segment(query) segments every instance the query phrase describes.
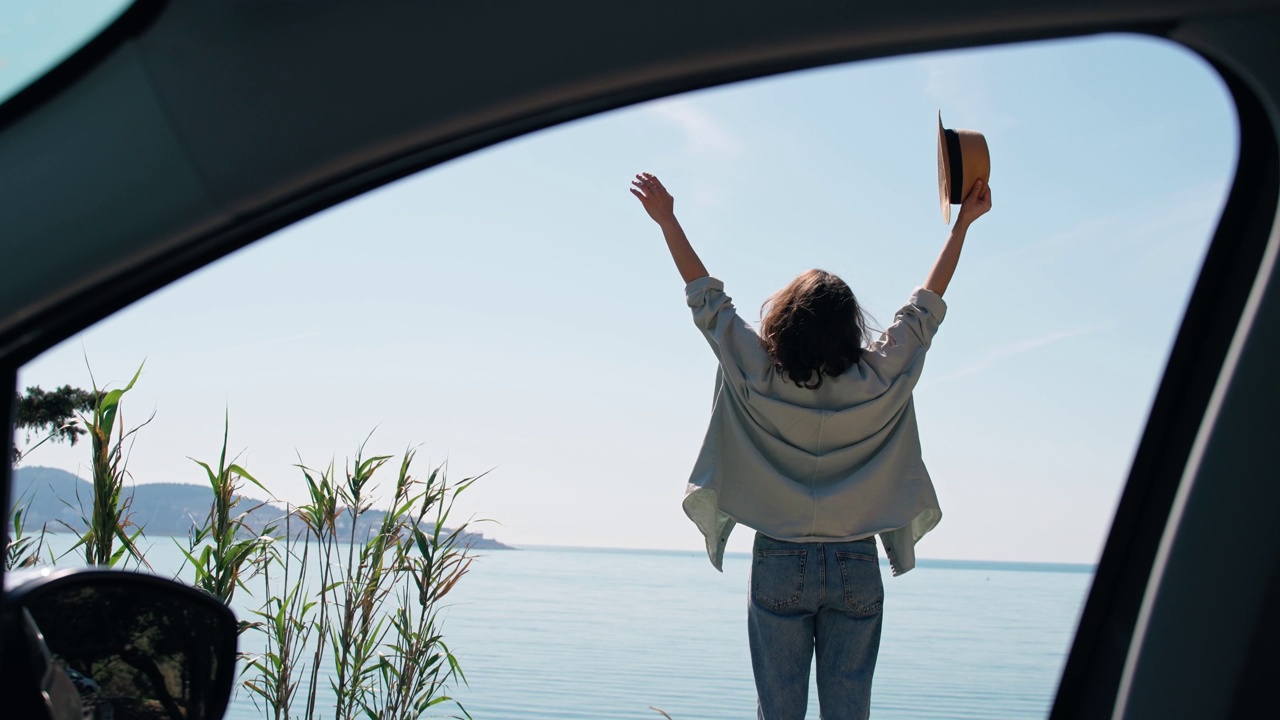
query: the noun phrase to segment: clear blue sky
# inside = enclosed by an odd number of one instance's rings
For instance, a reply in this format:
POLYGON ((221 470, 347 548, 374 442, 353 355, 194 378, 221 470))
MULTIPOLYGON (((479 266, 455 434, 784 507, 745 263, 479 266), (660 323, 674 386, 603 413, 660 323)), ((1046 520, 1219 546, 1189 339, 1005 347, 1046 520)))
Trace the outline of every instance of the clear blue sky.
MULTIPOLYGON (((697 93, 608 113, 507 143, 414 176, 278 232, 68 340, 22 369, 22 385, 88 384, 86 354, 100 383, 125 383, 145 357, 146 370, 124 404, 127 422, 156 417, 139 435, 129 463, 137 482, 201 482, 201 472, 187 457, 216 458, 225 408, 241 462, 285 500, 303 498, 297 457, 313 467, 343 461, 376 426, 370 449, 389 454, 420 444, 420 471, 447 458, 454 478, 492 470, 461 499, 461 512, 495 520, 485 531, 509 543, 699 549, 702 540, 679 506, 709 413, 715 362, 689 318, 679 280, 658 231, 626 189, 633 173, 648 169, 664 179, 694 245, 749 319, 772 291, 806 268, 822 267, 844 276, 875 317, 886 323, 927 271, 945 235, 936 195, 936 111, 949 126, 981 129, 991 145, 994 210, 974 226, 947 298, 950 308, 915 396, 925 453, 945 515, 917 550, 922 557, 1095 562, 1172 340, 1234 168, 1238 144, 1235 114, 1224 86, 1203 61, 1167 43, 1140 37, 1112 36, 900 58, 799 73, 697 93)), ((88 448, 44 445, 26 463, 83 472, 88 448)), ((738 530, 729 550, 749 548, 750 531, 738 530)))

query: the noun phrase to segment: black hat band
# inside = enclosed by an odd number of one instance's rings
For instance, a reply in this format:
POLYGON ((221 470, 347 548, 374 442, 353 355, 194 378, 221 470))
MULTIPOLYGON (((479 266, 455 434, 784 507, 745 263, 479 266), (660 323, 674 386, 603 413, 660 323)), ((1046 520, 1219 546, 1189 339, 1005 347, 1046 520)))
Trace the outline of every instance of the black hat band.
POLYGON ((958 134, 953 130, 945 128, 944 133, 948 151, 950 186, 950 195, 949 202, 954 205, 963 203, 962 188, 964 180, 962 154, 958 134))

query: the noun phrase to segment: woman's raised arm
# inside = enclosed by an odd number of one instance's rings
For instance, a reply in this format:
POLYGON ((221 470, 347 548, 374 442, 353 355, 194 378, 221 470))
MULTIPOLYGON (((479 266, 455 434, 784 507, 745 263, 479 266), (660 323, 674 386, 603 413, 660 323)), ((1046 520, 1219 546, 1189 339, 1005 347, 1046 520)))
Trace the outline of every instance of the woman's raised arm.
POLYGON ((633 181, 630 192, 638 198, 649 215, 662 229, 669 250, 678 270, 686 284, 709 274, 688 240, 674 213, 674 198, 665 188, 655 175, 640 172, 633 181))
POLYGON ((956 220, 944 245, 925 281, 924 288, 942 296, 949 284, 956 269, 968 228, 972 222, 990 210, 992 202, 990 189, 982 179, 978 179, 964 200, 956 220))

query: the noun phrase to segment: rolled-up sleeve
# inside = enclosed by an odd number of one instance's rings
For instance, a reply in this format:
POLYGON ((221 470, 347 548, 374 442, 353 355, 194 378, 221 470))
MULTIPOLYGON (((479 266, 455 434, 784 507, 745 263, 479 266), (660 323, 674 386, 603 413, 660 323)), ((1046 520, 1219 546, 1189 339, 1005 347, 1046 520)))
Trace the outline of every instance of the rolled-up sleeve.
POLYGON ((894 324, 899 325, 914 335, 915 339, 927 349, 945 316, 947 307, 941 296, 920 286, 913 291, 907 303, 897 313, 894 324))
POLYGON ((692 311, 695 324, 706 333, 715 326, 717 313, 727 306, 732 309, 731 299, 724 293, 724 285, 722 281, 712 276, 704 276, 688 283, 685 290, 687 303, 692 311))
POLYGON ((896 314, 893 322, 879 339, 870 345, 865 356, 883 374, 892 376, 907 372, 923 361, 923 357, 946 314, 947 305, 939 295, 924 288, 917 288, 911 294, 908 301, 896 314))
POLYGON ((751 326, 739 317, 730 297, 724 292, 724 283, 711 275, 690 281, 686 286, 686 300, 692 312, 695 325, 699 328, 719 358, 722 366, 727 369, 731 368, 749 376, 757 375, 770 365, 757 334, 751 326))

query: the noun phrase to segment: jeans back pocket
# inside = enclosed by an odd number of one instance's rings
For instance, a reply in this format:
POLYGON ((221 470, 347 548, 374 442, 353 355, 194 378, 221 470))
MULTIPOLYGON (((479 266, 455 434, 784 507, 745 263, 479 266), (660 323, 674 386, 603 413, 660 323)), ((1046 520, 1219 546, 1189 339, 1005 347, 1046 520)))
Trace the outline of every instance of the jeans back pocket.
POLYGON ((806 549, 756 549, 751 580, 753 599, 762 606, 775 611, 786 609, 800 602, 804 589, 804 579, 807 553, 806 549))
POLYGON ((836 556, 840 569, 843 587, 844 601, 847 610, 857 615, 870 616, 881 612, 883 601, 883 583, 878 560, 875 554, 852 551, 837 551, 836 556))

